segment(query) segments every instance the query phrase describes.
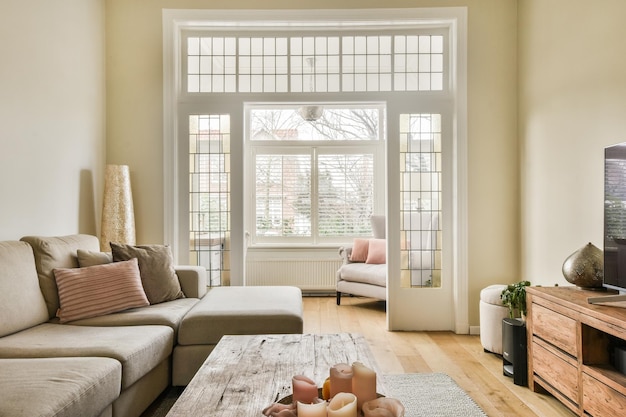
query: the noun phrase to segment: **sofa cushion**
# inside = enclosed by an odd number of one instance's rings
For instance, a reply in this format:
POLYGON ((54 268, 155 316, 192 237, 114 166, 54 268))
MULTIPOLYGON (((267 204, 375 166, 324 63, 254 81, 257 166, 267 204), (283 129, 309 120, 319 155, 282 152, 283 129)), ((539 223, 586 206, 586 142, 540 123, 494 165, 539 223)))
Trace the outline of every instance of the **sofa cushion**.
POLYGON ((350 262, 364 262, 367 260, 369 244, 369 239, 363 238, 355 238, 351 249, 350 258, 350 262))
POLYGON ((338 272, 339 276, 342 280, 348 281, 365 283, 385 287, 386 285, 386 264, 368 264, 359 263, 355 264, 346 264, 341 267, 338 272))
POLYGON ((300 288, 285 286, 258 286, 256 287, 216 287, 208 291, 207 295, 194 306, 184 318, 179 329, 178 342, 182 345, 207 344, 217 344, 223 335, 256 334, 301 333, 303 329, 302 310, 302 294, 300 288))
POLYGON ((386 264, 386 239, 378 239, 374 238, 369 240, 368 254, 365 262, 368 264, 386 264))
POLYGON ((78 263, 80 268, 104 264, 113 263, 112 253, 110 252, 93 251, 78 249, 77 252, 77 257, 78 263))
POLYGON ((77 249, 84 249, 97 251, 99 248, 99 241, 95 236, 79 234, 59 237, 51 237, 29 236, 23 237, 21 240, 28 243, 32 246, 41 290, 45 299, 48 310, 49 318, 54 318, 59 307, 59 301, 56 283, 53 272, 54 268, 77 268, 78 264, 76 255, 77 249))
POLYGON ((14 241, 2 241, 0 245, 0 337, 28 328, 47 321, 48 315, 45 301, 40 289, 32 248, 27 243, 14 241))
POLYGON ((122 389, 126 389, 171 355, 174 341, 172 329, 166 326, 144 326, 98 327, 78 326, 48 323, 44 323, 34 327, 0 338, 0 358, 72 357, 104 357, 118 360, 122 365, 122 389))
POLYGON ((121 364, 116 360, 108 358, 87 358, 75 357, 68 358, 0 359, 0 416, 24 417, 43 416, 66 417, 96 417, 119 396, 121 384, 121 364))
POLYGON ((176 339, 179 326, 183 318, 187 313, 199 300, 196 298, 184 298, 148 306, 130 309, 115 313, 70 322, 71 325, 92 326, 104 326, 108 327, 121 326, 152 325, 161 325, 170 327, 174 331, 176 339))
POLYGON ((147 297, 151 304, 156 304, 162 302, 185 297, 175 272, 171 250, 169 246, 159 245, 144 245, 134 246, 121 244, 110 242, 114 261, 122 261, 134 258, 138 259, 141 278, 147 297))
POLYGON ((82 268, 56 268, 54 272, 59 293, 60 307, 58 314, 61 323, 86 318, 94 317, 125 310, 131 308, 149 305, 141 281, 137 259, 127 261, 93 266, 82 268))

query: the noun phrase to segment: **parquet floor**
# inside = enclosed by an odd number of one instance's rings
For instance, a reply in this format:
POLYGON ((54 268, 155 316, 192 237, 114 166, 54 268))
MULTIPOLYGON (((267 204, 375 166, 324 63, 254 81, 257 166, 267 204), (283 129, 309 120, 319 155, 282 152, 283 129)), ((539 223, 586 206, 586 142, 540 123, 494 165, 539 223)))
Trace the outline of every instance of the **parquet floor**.
POLYGON ((573 413, 551 396, 535 393, 526 388, 515 385, 510 378, 502 375, 502 357, 484 352, 478 336, 458 335, 451 332, 388 332, 386 328, 385 307, 383 302, 357 297, 342 297, 342 305, 337 307, 335 297, 308 297, 304 298, 304 333, 324 333, 347 332, 360 333, 366 338, 382 372, 393 373, 443 372, 452 377, 481 407, 491 417, 505 416, 534 417, 572 417, 573 413))

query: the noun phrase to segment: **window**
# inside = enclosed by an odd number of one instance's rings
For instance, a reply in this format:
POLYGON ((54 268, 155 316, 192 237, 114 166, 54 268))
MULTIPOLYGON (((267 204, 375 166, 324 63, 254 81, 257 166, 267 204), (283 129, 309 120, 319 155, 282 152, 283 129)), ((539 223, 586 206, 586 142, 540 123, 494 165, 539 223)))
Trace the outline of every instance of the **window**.
POLYGON ((426 91, 445 91, 445 37, 433 29, 422 33, 391 32, 387 35, 375 35, 366 32, 356 35, 293 36, 285 37, 264 36, 252 37, 241 35, 226 36, 220 35, 210 36, 191 34, 187 37, 186 54, 186 91, 192 93, 224 93, 353 92, 426 91))
POLYGON ((400 183, 401 205, 400 211, 401 227, 401 284, 406 287, 441 287, 442 252, 442 203, 443 199, 442 178, 442 121, 441 114, 400 114, 400 183))
POLYGON ((254 200, 254 231, 251 237, 251 243, 282 243, 291 242, 316 244, 371 234, 370 217, 374 210, 374 196, 383 194, 379 181, 375 181, 376 173, 382 173, 384 162, 384 145, 383 141, 384 109, 382 105, 358 105, 338 107, 326 104, 314 106, 322 110, 322 115, 314 121, 306 121, 300 114, 309 106, 249 106, 249 121, 248 144, 254 169, 252 202, 254 200))
MULTIPOLYGON (((235 285, 245 284, 249 259, 303 259, 336 257, 336 243, 348 243, 353 236, 369 235, 368 213, 388 213, 395 230, 388 230, 394 257, 401 252, 402 260, 388 265, 390 274, 402 277, 402 286, 437 286, 438 279, 431 275, 418 279, 410 272, 424 253, 417 250, 413 233, 426 230, 423 225, 405 217, 411 211, 441 215, 436 238, 446 244, 432 253, 441 282, 453 276, 450 266, 458 264, 461 275, 465 276, 463 239, 456 241, 445 236, 464 236, 462 216, 456 215, 458 195, 465 205, 466 12, 463 8, 421 9, 401 10, 335 10, 302 14, 294 11, 210 11, 164 10, 164 111, 166 188, 165 193, 165 235, 179 259, 195 258, 208 228, 223 237, 222 273, 232 271, 235 285), (193 154, 188 152, 189 118, 194 115, 229 117, 229 151, 223 155, 229 183, 228 197, 212 195, 210 207, 219 207, 220 213, 207 214, 205 198, 189 198, 188 182, 180 178, 192 174, 193 154), (366 106, 370 103, 380 105, 380 121, 371 134, 362 129, 359 135, 348 129, 350 118, 325 119, 335 114, 328 110, 366 106), (440 116, 440 151, 425 151, 415 138, 426 133, 400 127, 402 114, 416 119, 440 116), (253 111, 291 114, 291 122, 268 129, 252 128, 253 111), (439 196, 421 186, 429 179, 439 181, 439 196), (460 264, 451 258, 453 252, 461 255, 460 264), (403 139, 410 141, 407 149, 400 149, 403 139), (226 227, 221 227, 220 218, 228 219, 226 227), (236 254, 230 265, 230 249, 236 254), (400 249, 397 236, 403 235, 400 249)), ((219 155, 211 155, 208 162, 197 163, 198 174, 221 164, 219 155)))
POLYGON ((223 281, 228 282, 229 276, 229 267, 230 201, 230 119, 228 115, 190 115, 188 120, 189 132, 189 241, 191 264, 205 266, 208 272, 211 286, 221 285, 223 281))

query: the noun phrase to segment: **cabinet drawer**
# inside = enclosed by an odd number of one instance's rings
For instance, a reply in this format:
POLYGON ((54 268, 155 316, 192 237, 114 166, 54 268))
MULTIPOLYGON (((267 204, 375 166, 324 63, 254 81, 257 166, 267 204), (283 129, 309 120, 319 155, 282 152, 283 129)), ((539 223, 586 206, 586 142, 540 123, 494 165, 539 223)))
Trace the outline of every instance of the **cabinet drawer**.
POLYGON ((579 404, 578 397, 578 375, 577 368, 558 355, 539 343, 533 341, 533 372, 555 389, 574 403, 579 404))
POLYGON ((577 323, 575 320, 536 304, 533 304, 531 310, 532 328, 535 335, 539 337, 575 357, 579 356, 577 349, 577 331, 576 333, 577 323))
POLYGON ((602 383, 596 379, 583 372, 583 407, 586 412, 595 417, 610 416, 610 417, 626 415, 626 397, 617 391, 602 383))

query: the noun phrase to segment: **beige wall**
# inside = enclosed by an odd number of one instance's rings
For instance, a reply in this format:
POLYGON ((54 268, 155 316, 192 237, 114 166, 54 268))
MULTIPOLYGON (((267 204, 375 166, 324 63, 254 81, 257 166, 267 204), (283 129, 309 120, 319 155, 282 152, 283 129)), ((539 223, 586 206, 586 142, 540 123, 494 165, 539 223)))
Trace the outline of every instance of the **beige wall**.
MULTIPOLYGON (((468 6, 469 23, 468 82, 469 144, 469 287, 470 325, 478 325, 478 295, 481 288, 495 282, 513 282, 519 278, 518 168, 517 164, 516 107, 516 2, 507 0, 422 1, 343 1, 321 0, 314 4, 321 9, 342 8, 446 6, 468 6)), ((133 181, 138 243, 163 242, 162 51, 161 10, 167 8, 212 8, 216 9, 293 8, 296 2, 275 0, 262 2, 237 0, 201 1, 108 0, 106 4, 107 62, 107 162, 129 164, 133 181)))
POLYGON ((567 284, 561 272, 563 262, 569 254, 590 242, 602 249, 603 217, 603 147, 626 140, 626 56, 624 52, 626 4, 623 0, 520 0, 519 5, 520 45, 520 77, 519 122, 522 182, 523 186, 521 220, 523 225, 521 258, 523 277, 534 283, 546 285, 567 284))
POLYGON ((105 157, 104 20, 104 0, 3 0, 0 15, 0 140, 0 240, 17 239, 28 234, 43 234, 95 233, 100 201, 97 197, 105 157))

